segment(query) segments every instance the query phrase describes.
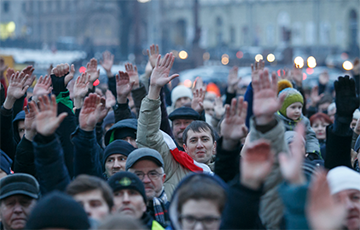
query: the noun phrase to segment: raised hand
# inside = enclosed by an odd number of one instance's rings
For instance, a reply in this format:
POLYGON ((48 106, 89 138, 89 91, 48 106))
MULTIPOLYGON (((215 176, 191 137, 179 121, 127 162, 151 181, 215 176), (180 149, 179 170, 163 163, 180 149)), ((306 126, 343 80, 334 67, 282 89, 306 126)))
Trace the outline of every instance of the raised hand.
POLYGON ((154 45, 154 44, 150 46, 150 52, 148 49, 147 52, 149 59, 149 61, 153 69, 154 68, 155 68, 156 61, 159 55, 159 49, 158 45, 154 45))
POLYGON ((114 106, 115 106, 116 102, 116 100, 114 96, 110 90, 107 90, 105 94, 106 100, 106 107, 110 109, 111 108, 114 106))
POLYGON ((7 70, 6 69, 9 67, 6 65, 5 66, 5 62, 3 58, 1 56, 0 58, 0 77, 3 77, 3 72, 7 70))
POLYGON ((317 104, 324 95, 325 94, 320 94, 319 96, 319 93, 318 86, 314 86, 311 91, 311 94, 310 94, 312 106, 315 107, 317 106, 317 104))
POLYGON ((82 73, 82 75, 77 78, 74 85, 73 90, 74 103, 76 108, 81 108, 83 99, 86 95, 88 92, 89 78, 90 78, 89 74, 85 72, 86 73, 82 73))
POLYGON ((256 119, 256 124, 261 125, 268 124, 274 117, 274 113, 280 109, 284 99, 285 95, 280 98, 277 97, 277 78, 274 72, 271 76, 271 82, 269 78, 269 73, 267 69, 263 70, 265 71, 260 71, 260 75, 258 79, 253 79, 252 84, 254 92, 253 97, 253 112, 256 119))
POLYGON ((290 183, 296 185, 301 185, 305 183, 306 182, 304 174, 302 170, 302 167, 304 159, 304 152, 301 151, 303 143, 302 144, 303 140, 302 138, 304 134, 304 128, 305 130, 303 123, 298 123, 295 129, 297 135, 295 135, 291 150, 290 155, 286 153, 280 153, 279 158, 280 168, 283 176, 285 180, 286 180, 290 183))
POLYGON ((36 120, 35 113, 35 107, 36 105, 34 101, 30 101, 28 105, 29 108, 25 107, 27 106, 24 107, 25 115, 24 126, 25 124, 25 138, 31 141, 32 141, 34 137, 36 134, 36 125, 35 118, 36 120))
POLYGON ((41 76, 40 77, 35 86, 33 91, 33 95, 36 96, 43 95, 51 93, 52 89, 51 84, 52 84, 50 76, 45 75, 45 77, 41 76))
POLYGON ((336 95, 335 99, 336 107, 337 109, 336 114, 341 117, 347 117, 351 118, 353 113, 355 109, 359 107, 359 102, 356 95, 355 86, 355 82, 353 78, 350 79, 347 75, 344 77, 339 77, 338 80, 334 83, 336 95))
POLYGON ((243 97, 239 97, 237 101, 234 97, 231 102, 231 106, 227 105, 225 107, 225 117, 221 124, 221 133, 223 137, 223 143, 222 147, 229 150, 233 148, 236 144, 240 142, 240 139, 246 136, 248 131, 245 123, 247 111, 247 102, 245 102, 243 97))
POLYGON ((93 131, 99 119, 100 115, 100 109, 101 111, 100 104, 100 96, 94 93, 91 94, 89 94, 89 96, 85 98, 84 104, 81 110, 79 117, 79 125, 82 130, 87 131, 93 131))
POLYGON ((302 86, 303 76, 303 72, 302 68, 299 67, 299 65, 294 64, 293 68, 291 72, 292 79, 295 81, 296 85, 300 87, 302 86))
MULTIPOLYGON (((65 64, 60 64, 53 68, 51 72, 57 77, 60 78, 64 78, 64 82, 62 83, 65 84, 61 86, 61 88, 66 87, 70 80, 72 80, 74 76, 75 72, 75 68, 73 64, 71 65, 71 69, 67 63, 65 64)), ((54 80, 56 79, 54 77, 53 80, 53 84, 55 84, 54 80)))
POLYGON ((330 230, 341 229, 342 222, 346 216, 346 197, 342 196, 340 197, 339 201, 334 200, 331 194, 325 171, 322 170, 315 173, 309 188, 307 211, 306 209, 307 218, 309 221, 311 229, 322 230, 330 230))
POLYGON ((30 65, 26 67, 20 72, 23 72, 25 75, 29 75, 29 77, 25 83, 25 85, 28 85, 29 87, 32 86, 33 83, 35 79, 35 76, 32 75, 34 71, 34 69, 32 65, 30 65))
POLYGON ((7 95, 3 105, 5 109, 9 110, 13 108, 15 101, 23 96, 26 92, 26 91, 29 87, 29 86, 25 84, 27 80, 29 77, 29 75, 25 75, 22 71, 21 73, 17 72, 11 76, 9 80, 9 85, 7 89, 7 95))
POLYGON ((252 81, 257 81, 260 77, 260 73, 264 70, 265 64, 264 60, 259 62, 254 62, 254 64, 251 64, 251 68, 252 74, 251 72, 252 81))
POLYGON ((94 58, 92 58, 87 64, 86 72, 90 75, 90 79, 89 80, 91 84, 90 87, 92 87, 92 84, 99 78, 100 74, 100 69, 97 69, 97 64, 98 66, 97 60, 94 58))
POLYGON ((200 89, 196 89, 193 93, 193 98, 191 102, 191 108, 198 112, 200 114, 204 110, 203 103, 205 96, 205 92, 201 87, 200 89))
POLYGON ((227 84, 228 82, 227 92, 230 93, 235 93, 235 91, 237 87, 237 85, 241 78, 238 78, 238 68, 237 66, 233 66, 230 70, 229 72, 228 79, 227 84))
POLYGON ((112 67, 114 62, 114 55, 113 55, 108 51, 104 51, 102 55, 103 55, 103 61, 100 61, 101 66, 103 67, 106 72, 108 77, 113 77, 111 70, 112 67))
POLYGON ((11 77, 14 73, 15 75, 15 73, 14 69, 10 68, 8 68, 6 72, 6 78, 9 82, 11 77))
POLYGON ((39 103, 39 108, 38 110, 37 106, 33 106, 33 108, 35 112, 35 117, 36 129, 37 133, 38 133, 44 136, 49 136, 55 133, 56 130, 60 125, 67 115, 67 113, 66 112, 62 113, 58 116, 57 115, 57 107, 55 95, 51 95, 51 102, 47 95, 43 96, 38 97, 39 103))
POLYGON ((218 96, 215 100, 214 105, 214 115, 217 119, 221 119, 223 115, 225 112, 225 107, 223 105, 222 99, 219 97, 218 96))
POLYGON ((139 78, 138 71, 136 65, 133 66, 131 63, 127 63, 126 65, 125 63, 125 69, 129 76, 130 82, 132 83, 134 88, 139 88, 139 78))
POLYGON ((193 95, 196 91, 197 90, 203 89, 202 90, 205 94, 206 90, 206 86, 207 86, 203 81, 201 77, 196 77, 195 82, 194 80, 194 85, 192 91, 193 91, 193 95))
POLYGON ((106 103, 106 99, 103 97, 101 97, 100 100, 100 104, 99 108, 100 112, 99 117, 97 123, 102 122, 104 118, 105 118, 109 111, 111 107, 109 107, 106 103))
POLYGON ((271 171, 273 162, 273 155, 271 151, 271 147, 269 142, 261 139, 256 141, 249 144, 246 149, 242 158, 240 167, 241 173, 241 183, 245 186, 255 190, 259 188, 271 171))
POLYGON ((116 85, 117 97, 117 101, 119 104, 123 104, 127 102, 127 98, 133 88, 134 82, 130 82, 130 79, 128 73, 126 72, 119 71, 119 74, 116 75, 116 85))

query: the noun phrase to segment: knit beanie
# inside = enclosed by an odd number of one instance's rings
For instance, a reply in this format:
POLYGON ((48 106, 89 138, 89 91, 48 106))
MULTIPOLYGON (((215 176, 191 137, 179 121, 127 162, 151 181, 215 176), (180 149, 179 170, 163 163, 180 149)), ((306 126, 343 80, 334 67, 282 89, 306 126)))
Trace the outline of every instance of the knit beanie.
POLYGON ((142 181, 138 178, 138 176, 133 173, 125 171, 121 171, 116 173, 112 176, 109 178, 108 183, 111 188, 112 188, 113 192, 116 192, 120 190, 127 189, 132 189, 139 192, 143 198, 143 199, 146 205, 147 201, 144 185, 142 181))
POLYGON ((86 213, 81 205, 74 200, 69 196, 61 192, 55 191, 46 196, 38 202, 32 211, 30 215, 26 225, 26 229, 41 229, 52 228, 75 229, 89 229, 90 227, 89 221, 86 213))
POLYGON ((104 119, 103 122, 102 126, 103 130, 104 130, 107 125, 110 124, 115 124, 115 118, 114 111, 110 111, 104 119))
POLYGON ((183 97, 187 97, 191 99, 193 98, 192 91, 188 88, 182 85, 179 85, 174 88, 171 93, 171 97, 172 105, 175 105, 176 101, 180 98, 183 97))
POLYGON ((0 155, 1 153, 0 160, 0 169, 6 173, 7 175, 11 173, 11 169, 12 161, 4 151, 0 150, 0 155))
POLYGON ((126 141, 122 140, 116 140, 112 142, 105 148, 105 149, 103 157, 103 165, 105 165, 106 160, 110 155, 117 154, 121 154, 127 157, 130 153, 136 149, 130 144, 126 141))
POLYGON ((293 88, 286 88, 279 92, 279 97, 283 95, 284 94, 286 95, 284 101, 280 110, 279 110, 282 115, 285 116, 286 116, 286 111, 287 107, 296 102, 301 102, 299 103, 304 104, 304 100, 303 97, 299 91, 293 88))
POLYGON ((331 194, 335 194, 344 190, 352 189, 359 190, 360 192, 360 173, 357 172, 347 167, 343 166, 339 166, 330 170, 327 175, 327 179, 330 187, 331 194))

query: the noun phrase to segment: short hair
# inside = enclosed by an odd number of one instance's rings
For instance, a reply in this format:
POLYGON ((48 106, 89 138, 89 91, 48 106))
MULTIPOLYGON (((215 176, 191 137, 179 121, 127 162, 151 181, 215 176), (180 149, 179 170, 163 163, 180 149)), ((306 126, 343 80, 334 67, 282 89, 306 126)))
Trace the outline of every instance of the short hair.
POLYGON ((183 142, 185 145, 188 137, 188 131, 191 130, 198 133, 202 131, 210 131, 213 141, 214 143, 215 141, 215 132, 213 128, 207 123, 204 121, 194 121, 190 123, 184 131, 183 134, 183 142))
POLYGON ((99 225, 97 229, 100 230, 104 229, 123 230, 131 229, 136 230, 144 230, 146 229, 139 220, 134 217, 125 215, 117 214, 115 214, 108 217, 99 225))
POLYGON ((319 112, 311 116, 309 120, 310 120, 310 125, 312 126, 315 121, 318 120, 318 119, 323 120, 328 123, 330 124, 334 123, 333 122, 328 115, 327 115, 323 113, 319 112))
POLYGON ((317 106, 321 105, 322 104, 329 103, 330 105, 333 101, 333 97, 328 93, 325 93, 323 97, 321 98, 317 104, 317 106))
POLYGON ((113 195, 112 189, 110 187, 105 181, 97 177, 83 174, 76 177, 76 179, 71 182, 67 187, 66 189, 66 193, 71 196, 74 196, 80 193, 82 193, 95 190, 100 190, 102 194, 102 196, 107 204, 109 208, 109 210, 111 210, 114 204, 113 195))
POLYGON ((227 197, 225 189, 222 187, 212 179, 203 176, 199 175, 195 175, 190 179, 185 184, 180 187, 177 193, 178 194, 177 205, 177 211, 179 214, 182 212, 182 208, 185 203, 190 200, 197 200, 195 201, 204 200, 208 200, 214 202, 217 206, 220 213, 223 211, 225 206, 227 197))

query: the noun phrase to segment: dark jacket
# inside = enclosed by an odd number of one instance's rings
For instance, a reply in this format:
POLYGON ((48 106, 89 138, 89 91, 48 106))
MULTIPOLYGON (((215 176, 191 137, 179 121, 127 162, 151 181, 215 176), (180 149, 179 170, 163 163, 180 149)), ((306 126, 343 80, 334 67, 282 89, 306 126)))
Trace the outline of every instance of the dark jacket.
POLYGON ((14 172, 17 173, 26 173, 31 175, 37 178, 36 174, 36 170, 34 161, 35 157, 34 154, 33 143, 24 137, 21 140, 17 147, 16 152, 14 166, 14 172))

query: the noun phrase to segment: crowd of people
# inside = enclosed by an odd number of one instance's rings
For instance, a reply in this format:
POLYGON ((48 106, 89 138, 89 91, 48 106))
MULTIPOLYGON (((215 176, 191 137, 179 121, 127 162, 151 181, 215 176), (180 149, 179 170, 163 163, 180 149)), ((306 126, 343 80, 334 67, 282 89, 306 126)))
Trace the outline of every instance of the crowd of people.
POLYGON ((86 71, 77 76, 75 66, 67 63, 50 68, 48 75, 37 78, 33 75, 34 68, 29 66, 17 72, 5 65, 4 60, 0 58, 1 91, 0 229, 9 230, 34 229, 209 229, 339 229, 360 230, 360 114, 359 107, 360 65, 357 58, 351 76, 341 76, 332 84, 326 71, 320 75, 316 86, 311 89, 304 88, 302 69, 297 66, 290 70, 284 70, 281 76, 269 72, 262 60, 251 65, 251 82, 244 82, 238 75, 237 66, 230 70, 224 95, 212 91, 199 76, 190 89, 181 84, 175 87, 169 83, 180 75, 170 74, 175 58, 171 52, 160 56, 158 45, 152 45, 148 51, 149 60, 144 74, 139 75, 136 65, 125 63, 125 72, 112 73, 114 56, 106 50, 100 63, 107 76, 107 83, 96 84, 100 76, 97 59, 92 58, 87 65, 86 71))

